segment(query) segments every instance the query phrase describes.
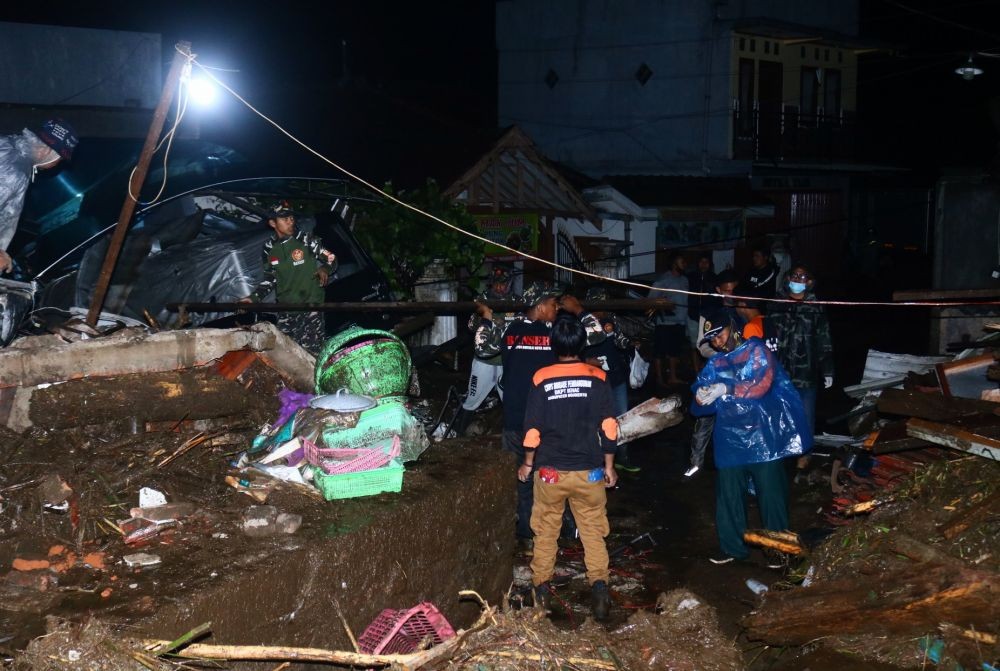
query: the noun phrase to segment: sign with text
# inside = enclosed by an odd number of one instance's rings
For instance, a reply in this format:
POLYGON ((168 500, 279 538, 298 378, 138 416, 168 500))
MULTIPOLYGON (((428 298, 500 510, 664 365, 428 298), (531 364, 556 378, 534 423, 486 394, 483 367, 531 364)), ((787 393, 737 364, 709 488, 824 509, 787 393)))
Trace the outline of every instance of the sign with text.
MULTIPOLYGON (((538 251, 539 227, 539 219, 537 214, 533 213, 526 214, 478 214, 474 216, 478 233, 493 242, 511 247, 517 250, 534 254, 538 251)), ((487 244, 485 250, 486 255, 504 255, 510 252, 494 245, 487 244)))

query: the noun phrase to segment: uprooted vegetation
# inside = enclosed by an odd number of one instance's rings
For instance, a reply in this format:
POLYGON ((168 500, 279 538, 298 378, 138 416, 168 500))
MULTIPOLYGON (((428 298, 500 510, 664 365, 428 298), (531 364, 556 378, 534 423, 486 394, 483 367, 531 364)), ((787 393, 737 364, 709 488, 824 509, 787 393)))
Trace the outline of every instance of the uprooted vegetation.
POLYGON ((746 619, 750 637, 778 645, 821 645, 867 659, 918 669, 935 660, 977 669, 1000 658, 997 624, 1000 620, 1000 556, 995 548, 1000 526, 1000 464, 980 457, 940 460, 916 471, 896 488, 876 494, 872 513, 835 532, 793 578, 803 585, 771 590, 763 605, 746 619))

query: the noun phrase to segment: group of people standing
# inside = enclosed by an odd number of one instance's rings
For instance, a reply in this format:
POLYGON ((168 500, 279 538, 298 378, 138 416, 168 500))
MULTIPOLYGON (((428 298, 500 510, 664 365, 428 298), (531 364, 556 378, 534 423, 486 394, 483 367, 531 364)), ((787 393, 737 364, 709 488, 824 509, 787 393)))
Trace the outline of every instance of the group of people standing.
MULTIPOLYGON (((815 429, 815 411, 818 388, 833 385, 833 354, 829 323, 823 306, 813 304, 815 280, 809 268, 798 262, 782 275, 766 249, 754 249, 751 268, 741 277, 728 268, 714 276, 709 255, 699 257, 697 270, 688 277, 690 294, 676 304, 684 304, 691 336, 692 358, 697 374, 691 411, 697 417, 691 440, 691 462, 684 476, 691 477, 703 467, 707 447, 711 444, 718 473, 716 492, 716 520, 721 552, 711 560, 717 564, 746 559, 750 553, 742 538, 746 525, 746 493, 756 494, 764 528, 782 531, 788 527, 788 487, 783 460, 795 456, 801 473, 806 467, 815 429)), ((667 286, 684 268, 683 260, 674 258, 667 282, 658 282, 657 287, 667 286)), ((765 552, 769 566, 781 566, 780 556, 765 552)))

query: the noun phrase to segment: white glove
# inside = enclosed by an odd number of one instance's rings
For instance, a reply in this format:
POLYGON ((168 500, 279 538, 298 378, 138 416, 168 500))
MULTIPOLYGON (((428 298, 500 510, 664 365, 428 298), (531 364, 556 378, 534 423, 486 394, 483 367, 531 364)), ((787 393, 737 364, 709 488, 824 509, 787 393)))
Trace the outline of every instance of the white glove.
POLYGON ((828 389, 832 387, 833 385, 833 376, 825 376, 824 379, 824 389, 828 389))
POLYGON ((709 405, 713 403, 719 398, 725 395, 726 391, 726 386, 722 383, 715 383, 700 388, 696 393, 696 402, 701 405, 709 405))

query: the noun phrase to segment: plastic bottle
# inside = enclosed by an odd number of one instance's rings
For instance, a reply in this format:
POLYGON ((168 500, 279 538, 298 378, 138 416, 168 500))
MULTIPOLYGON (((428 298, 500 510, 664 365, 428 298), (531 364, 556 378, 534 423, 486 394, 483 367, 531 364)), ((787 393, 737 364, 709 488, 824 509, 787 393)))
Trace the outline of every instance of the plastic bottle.
POLYGON ((747 579, 746 582, 747 587, 757 595, 761 595, 765 593, 769 590, 768 586, 754 579, 747 579))

